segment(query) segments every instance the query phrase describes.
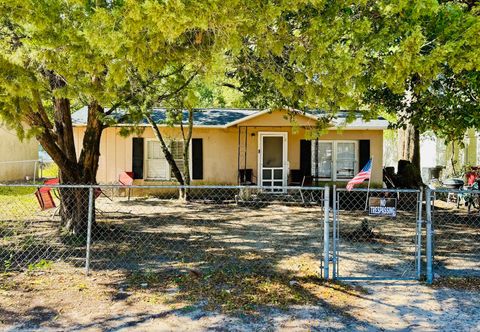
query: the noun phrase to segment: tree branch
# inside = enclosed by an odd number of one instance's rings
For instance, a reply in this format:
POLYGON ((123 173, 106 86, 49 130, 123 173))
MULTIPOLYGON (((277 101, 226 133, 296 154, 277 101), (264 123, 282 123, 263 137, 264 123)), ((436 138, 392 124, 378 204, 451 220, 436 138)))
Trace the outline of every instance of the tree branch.
POLYGON ((159 141, 161 145, 162 151, 164 154, 167 161, 171 167, 174 175, 180 185, 185 185, 185 182, 181 173, 164 139, 157 125, 152 118, 150 114, 146 114, 145 116, 147 120, 152 128, 154 132, 154 134, 159 141))
POLYGON ((197 70, 178 88, 175 90, 173 92, 161 95, 157 100, 157 102, 160 102, 169 98, 177 94, 188 86, 191 82, 196 76, 198 74, 198 70, 197 70))
POLYGON ((240 87, 238 87, 233 84, 229 83, 223 83, 219 85, 230 88, 240 92, 244 92, 243 91, 240 87))

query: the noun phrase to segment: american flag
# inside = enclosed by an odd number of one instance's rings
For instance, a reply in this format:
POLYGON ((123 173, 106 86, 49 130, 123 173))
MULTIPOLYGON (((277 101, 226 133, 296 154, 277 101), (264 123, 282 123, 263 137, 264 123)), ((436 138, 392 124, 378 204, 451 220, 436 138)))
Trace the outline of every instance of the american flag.
POLYGON ((354 185, 363 183, 365 180, 369 179, 371 175, 372 165, 372 161, 371 158, 358 174, 347 183, 346 190, 351 191, 354 186, 354 185))

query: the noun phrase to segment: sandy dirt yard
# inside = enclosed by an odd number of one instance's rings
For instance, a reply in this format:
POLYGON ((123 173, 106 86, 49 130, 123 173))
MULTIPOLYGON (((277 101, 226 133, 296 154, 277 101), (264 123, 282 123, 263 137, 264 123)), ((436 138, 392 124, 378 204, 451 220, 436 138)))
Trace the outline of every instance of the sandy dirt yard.
POLYGON ((120 273, 95 272, 86 278, 81 269, 74 270, 59 263, 38 270, 21 273, 4 274, 1 279, 0 296, 0 329, 10 331, 38 330, 103 331, 168 331, 172 330, 193 331, 217 330, 222 331, 323 331, 327 330, 360 331, 480 331, 480 280, 449 280, 434 287, 427 286, 418 282, 372 282, 348 285, 329 283, 314 279, 284 280, 278 279, 262 280, 258 283, 230 283, 231 288, 226 292, 226 281, 216 280, 214 286, 222 287, 225 293, 213 291, 204 283, 207 276, 198 276, 187 272, 176 279, 156 279, 154 275, 127 275, 120 273), (242 302, 231 297, 236 291, 241 296, 257 296, 258 305, 245 307, 242 302))

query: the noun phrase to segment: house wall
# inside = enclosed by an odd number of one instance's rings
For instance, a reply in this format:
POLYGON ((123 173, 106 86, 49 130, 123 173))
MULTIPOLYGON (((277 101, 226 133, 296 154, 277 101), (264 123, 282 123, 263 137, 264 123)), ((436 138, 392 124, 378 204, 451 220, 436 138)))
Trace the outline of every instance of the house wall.
MULTIPOLYGON (((196 183, 225 184, 236 184, 238 167, 238 127, 226 128, 193 128, 193 138, 203 138, 203 146, 204 180, 192 181, 196 183)), ((150 127, 146 127, 142 134, 125 137, 120 136, 120 129, 114 127, 105 129, 101 140, 100 151, 100 163, 97 178, 98 183, 116 183, 120 172, 132 170, 132 137, 143 137, 147 139, 156 139, 150 127)), ((300 140, 305 138, 307 129, 295 127, 272 127, 254 126, 247 128, 247 149, 246 168, 252 168, 257 175, 258 147, 258 132, 288 132, 288 158, 291 169, 298 169, 300 165, 300 140)), ((319 140, 358 140, 369 139, 371 143, 370 150, 374 160, 372 174, 372 183, 382 183, 383 134, 382 130, 345 130, 340 132, 333 130, 322 136, 319 140)), ((168 139, 181 139, 180 128, 161 127, 162 134, 168 139)), ((79 153, 85 127, 75 127, 75 142, 79 153)), ((240 153, 241 168, 244 168, 244 137, 242 133, 240 153)), ((137 181, 143 183, 148 181, 137 181)))
POLYGON ((35 139, 20 141, 16 135, 16 133, 0 125, 0 181, 7 181, 24 180, 26 176, 33 177, 35 166, 34 160, 38 160, 38 144, 35 139))
MULTIPOLYGON (((258 156, 258 132, 288 132, 288 159, 290 169, 300 169, 300 140, 305 139, 308 129, 287 127, 248 127, 247 155, 247 160, 246 167, 244 167, 244 158, 240 158, 242 163, 241 168, 250 168, 254 170, 254 174, 257 174, 258 156)), ((339 132, 335 130, 331 130, 319 138, 319 140, 370 140, 370 152, 374 159, 372 173, 373 171, 372 182, 378 183, 382 183, 383 144, 383 132, 379 130, 346 130, 339 132)))

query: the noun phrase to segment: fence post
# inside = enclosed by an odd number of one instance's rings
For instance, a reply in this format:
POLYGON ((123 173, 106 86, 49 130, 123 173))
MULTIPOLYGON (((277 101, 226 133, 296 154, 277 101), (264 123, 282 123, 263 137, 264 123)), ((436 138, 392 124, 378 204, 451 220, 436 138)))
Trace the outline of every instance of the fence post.
POLYGON ((432 226, 431 203, 431 189, 427 186, 426 193, 426 249, 426 253, 427 267, 426 265, 427 283, 432 285, 433 279, 433 242, 432 244, 433 238, 432 226))
POLYGON ((34 185, 36 183, 37 173, 37 161, 36 159, 34 163, 34 168, 33 181, 34 185))
POLYGON ((93 193, 94 189, 90 185, 89 189, 88 204, 88 211, 87 232, 86 253, 86 262, 85 267, 86 275, 88 275, 90 271, 90 255, 91 233, 92 224, 93 212, 93 193))
POLYGON ((422 234, 423 212, 422 208, 423 202, 423 189, 421 189, 419 193, 417 195, 417 214, 418 212, 417 221, 417 245, 416 249, 417 257, 417 279, 420 280, 421 276, 421 260, 422 254, 421 256, 422 244, 422 234))
POLYGON ((336 185, 333 185, 332 198, 332 206, 333 212, 332 210, 333 227, 332 234, 333 232, 332 241, 332 256, 333 254, 332 261, 332 279, 335 279, 337 275, 337 261, 338 263, 337 251, 337 204, 336 185))
POLYGON ((324 277, 327 281, 329 278, 329 271, 330 251, 329 240, 330 236, 329 231, 329 200, 330 192, 328 184, 324 189, 324 254, 324 277))

